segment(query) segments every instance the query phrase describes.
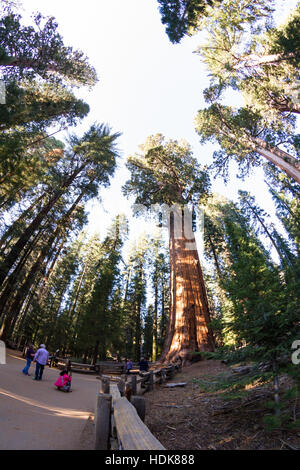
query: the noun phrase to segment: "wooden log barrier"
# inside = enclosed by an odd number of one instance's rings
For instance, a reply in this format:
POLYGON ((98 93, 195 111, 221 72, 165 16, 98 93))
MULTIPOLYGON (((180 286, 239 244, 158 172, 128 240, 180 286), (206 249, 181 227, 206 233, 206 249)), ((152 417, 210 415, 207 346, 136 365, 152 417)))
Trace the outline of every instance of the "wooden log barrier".
POLYGON ((73 367, 86 369, 95 370, 95 365, 90 364, 80 363, 72 362, 70 361, 71 366, 73 367))
POLYGON ((110 447, 111 420, 112 396, 107 394, 100 393, 98 394, 95 414, 95 441, 94 450, 108 450, 110 447))
POLYGON ((132 395, 136 395, 137 393, 137 377, 136 375, 132 375, 131 380, 131 391, 132 395))
POLYGON ((119 380, 121 381, 118 381, 117 385, 121 396, 124 396, 125 394, 125 382, 123 380, 119 380))
POLYGON ((146 407, 146 402, 144 397, 138 396, 137 395, 131 397, 131 403, 135 408, 137 412, 139 417, 143 422, 145 421, 146 407))
POLYGON ((154 388, 154 383, 163 383, 172 378, 180 368, 173 364, 171 364, 162 368, 139 374, 139 378, 135 375, 131 375, 131 380, 126 383, 127 377, 122 380, 120 377, 102 376, 98 377, 101 381, 100 392, 97 397, 97 403, 95 415, 95 449, 100 450, 165 450, 162 445, 151 433, 144 423, 146 410, 146 403, 144 397, 136 394, 143 393, 154 388))
POLYGON ((141 421, 135 408, 124 396, 114 403, 114 417, 119 440, 123 450, 165 450, 161 443, 153 436, 145 424, 141 421))
POLYGON ((172 379, 174 377, 175 373, 175 369, 174 365, 170 365, 165 368, 165 371, 167 379, 172 379))
POLYGON ((113 383, 114 382, 110 383, 110 394, 112 398, 112 405, 111 426, 111 435, 110 446, 111 450, 119 450, 118 439, 118 437, 116 425, 114 417, 114 407, 117 400, 121 398, 121 396, 117 382, 113 383))
POLYGON ((154 376, 153 371, 150 371, 149 373, 148 386, 148 390, 151 391, 153 390, 154 386, 154 376))
POLYGON ((116 400, 117 400, 121 398, 121 395, 117 384, 115 383, 110 383, 110 388, 109 386, 110 393, 112 397, 112 401, 113 407, 116 400))

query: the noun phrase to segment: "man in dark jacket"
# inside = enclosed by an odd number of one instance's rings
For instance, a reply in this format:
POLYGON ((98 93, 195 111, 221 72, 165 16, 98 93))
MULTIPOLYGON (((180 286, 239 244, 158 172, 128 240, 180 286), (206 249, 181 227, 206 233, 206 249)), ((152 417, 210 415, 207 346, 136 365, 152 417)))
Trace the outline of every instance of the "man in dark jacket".
POLYGON ((145 358, 141 358, 141 362, 140 360, 139 365, 140 371, 147 372, 149 368, 149 366, 148 362, 145 358))

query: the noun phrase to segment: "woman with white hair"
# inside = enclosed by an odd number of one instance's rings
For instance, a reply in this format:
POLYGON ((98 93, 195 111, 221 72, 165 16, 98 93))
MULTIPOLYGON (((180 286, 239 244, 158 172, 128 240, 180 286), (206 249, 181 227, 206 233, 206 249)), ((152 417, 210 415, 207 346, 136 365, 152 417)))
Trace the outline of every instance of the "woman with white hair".
POLYGON ((49 352, 46 350, 46 346, 43 344, 41 344, 34 357, 33 361, 36 362, 36 367, 34 380, 41 380, 43 374, 44 368, 48 361, 49 356, 49 352))

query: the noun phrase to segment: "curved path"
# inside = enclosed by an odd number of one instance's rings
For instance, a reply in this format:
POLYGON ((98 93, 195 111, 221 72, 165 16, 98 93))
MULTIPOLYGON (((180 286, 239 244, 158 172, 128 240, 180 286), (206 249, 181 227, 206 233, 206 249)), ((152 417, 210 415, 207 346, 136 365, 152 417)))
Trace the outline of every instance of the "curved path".
POLYGON ((93 418, 99 383, 95 376, 88 376, 83 374, 73 373, 72 380, 72 393, 64 393, 57 390, 53 385, 59 374, 59 369, 46 367, 44 373, 42 381, 32 381, 35 366, 33 362, 30 369, 31 376, 26 376, 21 372, 26 363, 18 351, 6 350, 6 364, 0 366, 0 450, 87 450, 93 448, 93 418))

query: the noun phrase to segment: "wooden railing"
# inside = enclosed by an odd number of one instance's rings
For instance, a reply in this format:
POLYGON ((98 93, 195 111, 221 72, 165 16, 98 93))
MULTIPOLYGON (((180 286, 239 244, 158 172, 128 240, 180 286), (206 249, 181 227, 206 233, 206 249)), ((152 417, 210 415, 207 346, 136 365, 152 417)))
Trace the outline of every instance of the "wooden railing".
POLYGON ((97 396, 95 415, 95 438, 94 449, 99 450, 164 450, 163 446, 152 434, 144 423, 146 410, 145 399, 142 395, 146 392, 154 389, 155 384, 163 384, 174 377, 181 367, 178 363, 169 365, 145 372, 138 372, 138 363, 134 363, 133 371, 128 375, 124 375, 125 369, 124 363, 103 362, 93 365, 73 362, 64 358, 57 358, 57 367, 67 369, 75 372, 98 373, 100 381, 100 391, 97 396))
MULTIPOLYGON (((102 361, 94 365, 74 362, 67 358, 55 358, 53 356, 50 362, 52 365, 56 365, 60 368, 67 367, 74 372, 81 372, 103 374, 121 375, 125 373, 125 369, 126 367, 124 362, 102 361)), ((133 363, 133 369, 138 373, 138 363, 133 363)), ((150 367, 153 364, 149 363, 150 367)))
POLYGON ((127 384, 129 381, 131 391, 133 395, 143 394, 148 391, 153 390, 155 383, 162 384, 168 380, 172 379, 179 370, 180 370, 181 366, 180 364, 170 364, 170 365, 147 372, 140 372, 138 377, 137 375, 131 375, 131 380, 129 379, 130 375, 128 377, 127 384))
POLYGON ((137 375, 129 375, 124 379, 120 377, 101 375, 100 390, 98 394, 95 415, 95 444, 94 448, 97 450, 164 450, 162 444, 152 435, 150 431, 144 423, 146 407, 145 406, 145 398, 141 395, 149 390, 153 390, 155 384, 162 384, 173 377, 180 368, 180 364, 174 364, 137 375))

